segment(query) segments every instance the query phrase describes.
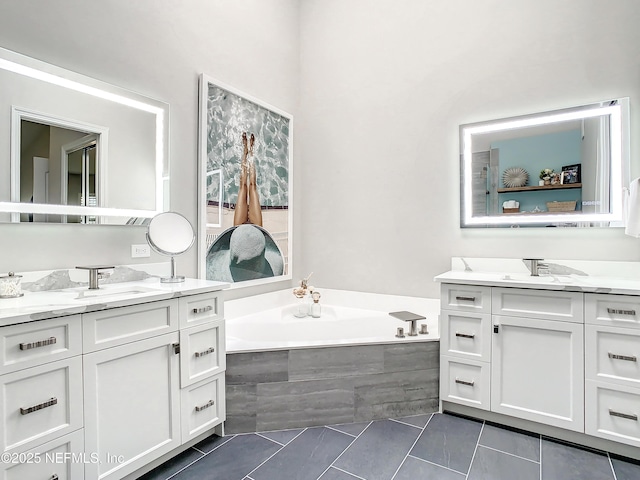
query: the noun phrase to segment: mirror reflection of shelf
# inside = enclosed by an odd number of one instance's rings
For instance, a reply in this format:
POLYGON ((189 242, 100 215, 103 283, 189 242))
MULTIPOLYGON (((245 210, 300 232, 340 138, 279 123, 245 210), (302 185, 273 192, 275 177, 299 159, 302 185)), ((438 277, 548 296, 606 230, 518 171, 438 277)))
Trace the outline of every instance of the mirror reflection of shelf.
POLYGON ((582 183, 574 183, 572 184, 549 185, 539 186, 526 186, 522 187, 502 188, 498 188, 497 191, 499 193, 507 193, 529 191, 549 190, 564 189, 569 189, 582 188, 582 183))

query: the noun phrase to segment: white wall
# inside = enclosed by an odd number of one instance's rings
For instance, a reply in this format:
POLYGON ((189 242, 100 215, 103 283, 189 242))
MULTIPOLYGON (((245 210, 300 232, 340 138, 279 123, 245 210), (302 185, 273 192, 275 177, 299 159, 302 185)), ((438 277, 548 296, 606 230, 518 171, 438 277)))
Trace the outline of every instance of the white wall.
POLYGON ((314 271, 314 283, 344 289, 413 295, 439 296, 433 277, 448 269, 450 256, 503 257, 521 258, 529 256, 575 259, 640 260, 640 242, 624 235, 622 229, 459 229, 458 128, 461 124, 565 107, 615 97, 630 96, 632 117, 632 176, 639 176, 640 120, 640 11, 637 0, 602 1, 598 0, 475 0, 374 0, 305 0, 301 2, 301 117, 298 123, 299 163, 304 191, 302 245, 303 261, 299 271, 314 271))
MULTIPOLYGON (((0 1, 0 46, 170 103, 171 208, 185 215, 195 226, 197 219, 197 159, 198 77, 203 72, 296 116, 298 112, 299 39, 298 30, 298 0, 135 0, 113 0, 87 3, 83 0, 0 1)), ((74 226, 8 225, 0 225, 0 272, 9 270, 22 271, 69 267, 82 264, 110 263, 121 264, 133 263, 130 257, 130 244, 145 243, 144 229, 111 226, 95 228, 74 226)), ((196 248, 178 259, 179 273, 194 277, 197 273, 196 248)), ((161 257, 154 255, 150 261, 159 261, 161 257)))

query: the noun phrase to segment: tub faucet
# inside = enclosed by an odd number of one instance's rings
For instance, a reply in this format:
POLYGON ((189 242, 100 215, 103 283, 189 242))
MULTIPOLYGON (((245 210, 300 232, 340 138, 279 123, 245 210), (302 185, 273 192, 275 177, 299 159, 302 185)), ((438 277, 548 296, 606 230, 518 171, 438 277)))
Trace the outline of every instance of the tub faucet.
POLYGON ((548 264, 542 263, 544 259, 530 258, 526 258, 522 261, 531 262, 527 266, 531 273, 531 276, 539 276, 541 268, 548 268, 548 264))

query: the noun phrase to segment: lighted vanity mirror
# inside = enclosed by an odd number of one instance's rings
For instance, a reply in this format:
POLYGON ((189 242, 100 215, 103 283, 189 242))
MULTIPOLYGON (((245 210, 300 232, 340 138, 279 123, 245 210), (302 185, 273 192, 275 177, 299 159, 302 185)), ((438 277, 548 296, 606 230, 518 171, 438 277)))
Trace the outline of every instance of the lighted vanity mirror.
POLYGON ((624 189, 629 182, 629 98, 619 98, 566 109, 478 123, 462 125, 460 129, 461 164, 461 227, 571 226, 583 227, 623 226, 624 189))
POLYGON ((0 113, 0 144, 5 154, 0 156, 0 168, 5 174, 0 176, 0 222, 31 222, 95 224, 138 225, 146 223, 148 219, 167 209, 169 188, 168 135, 169 108, 167 104, 14 52, 0 48, 0 113))

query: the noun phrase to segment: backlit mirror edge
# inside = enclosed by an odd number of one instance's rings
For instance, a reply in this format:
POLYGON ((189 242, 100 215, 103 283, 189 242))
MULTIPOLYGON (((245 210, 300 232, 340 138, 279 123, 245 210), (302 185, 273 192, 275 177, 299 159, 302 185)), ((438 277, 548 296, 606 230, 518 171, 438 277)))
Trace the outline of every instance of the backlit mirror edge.
POLYGON ((472 217, 471 197, 472 193, 472 175, 467 174, 471 169, 471 135, 475 129, 476 133, 493 131, 515 122, 510 128, 515 128, 515 124, 530 123, 534 118, 553 119, 562 119, 581 118, 586 111, 588 116, 597 116, 597 112, 608 111, 612 121, 611 131, 617 133, 612 136, 611 148, 612 158, 619 154, 620 162, 613 162, 611 180, 612 212, 605 214, 581 214, 568 217, 572 221, 576 220, 580 222, 609 223, 609 227, 624 227, 626 219, 624 217, 624 192, 630 181, 630 114, 628 97, 617 97, 617 105, 606 107, 597 107, 599 102, 547 112, 543 112, 487 121, 464 124, 459 127, 461 151, 460 160, 460 227, 464 228, 525 225, 529 227, 544 227, 549 224, 558 223, 566 223, 568 219, 567 214, 555 215, 544 215, 510 214, 508 218, 493 216, 472 217))
MULTIPOLYGON (((150 218, 169 209, 170 197, 169 180, 170 176, 169 141, 169 120, 170 108, 167 103, 58 66, 53 65, 19 53, 0 47, 0 67, 24 75, 112 101, 154 114, 156 118, 156 136, 155 140, 156 156, 156 189, 155 210, 99 207, 75 207, 63 205, 37 204, 0 201, 0 213, 11 213, 11 223, 19 221, 19 213, 33 213, 111 217, 127 217, 150 218)), ((123 224, 98 224, 103 225, 122 226, 123 224)), ((132 227, 139 224, 127 224, 132 227)), ((13 161, 10 168, 14 168, 13 161)), ((10 194, 13 195, 13 187, 10 194)), ((47 223, 53 225, 58 223, 47 223)))

